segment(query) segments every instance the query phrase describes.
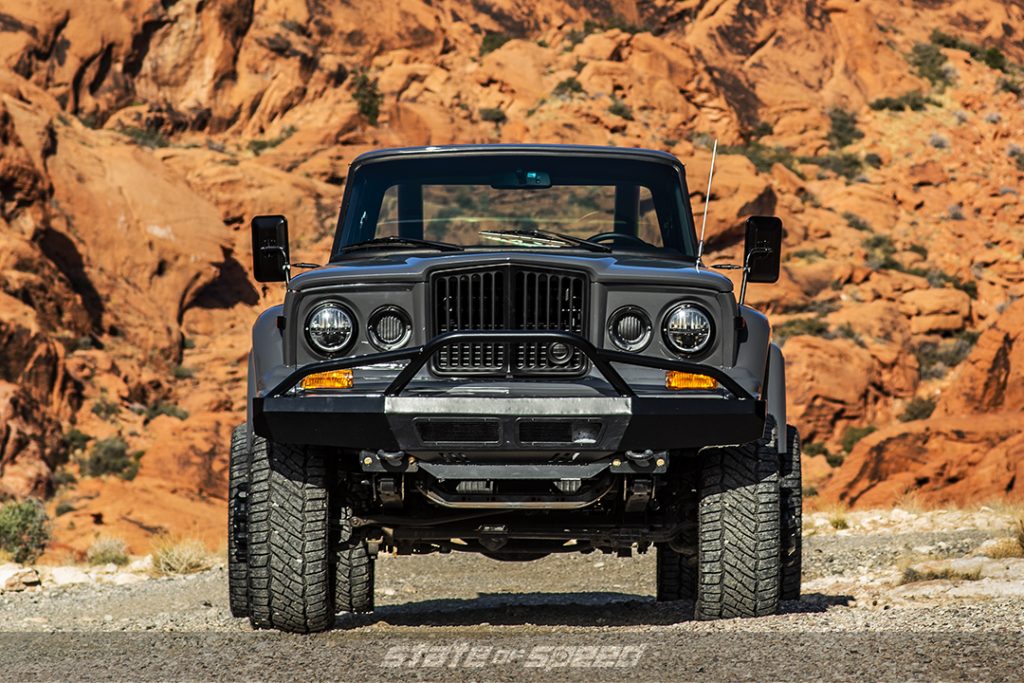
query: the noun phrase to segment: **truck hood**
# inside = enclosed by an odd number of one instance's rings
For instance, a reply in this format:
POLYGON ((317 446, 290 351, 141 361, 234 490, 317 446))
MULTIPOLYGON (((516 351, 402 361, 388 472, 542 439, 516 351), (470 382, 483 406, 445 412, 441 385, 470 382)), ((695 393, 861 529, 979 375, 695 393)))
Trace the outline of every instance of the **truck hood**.
POLYGON ((699 270, 686 261, 635 254, 583 253, 559 249, 551 253, 499 251, 491 252, 473 251, 437 254, 384 253, 333 263, 298 275, 289 282, 289 290, 299 291, 347 282, 425 282, 433 271, 465 267, 511 264, 559 269, 564 268, 588 271, 592 280, 607 284, 649 284, 653 281, 700 288, 724 293, 733 291, 732 281, 719 273, 703 268, 699 270))

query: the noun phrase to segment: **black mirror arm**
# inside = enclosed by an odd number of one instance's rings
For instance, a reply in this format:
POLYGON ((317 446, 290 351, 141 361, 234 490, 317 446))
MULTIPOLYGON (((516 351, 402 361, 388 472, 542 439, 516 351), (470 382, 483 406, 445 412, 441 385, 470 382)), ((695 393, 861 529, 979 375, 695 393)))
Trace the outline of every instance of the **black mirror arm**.
POLYGON ((282 246, 276 245, 261 246, 260 252, 279 252, 282 259, 282 270, 285 276, 285 281, 287 284, 290 280, 291 263, 290 265, 287 252, 282 246))
POLYGON ((744 305, 746 292, 748 281, 748 276, 752 259, 756 257, 769 256, 772 252, 771 248, 764 247, 758 247, 750 250, 747 254, 744 265, 742 269, 743 273, 741 283, 741 290, 738 302, 738 309, 744 305))

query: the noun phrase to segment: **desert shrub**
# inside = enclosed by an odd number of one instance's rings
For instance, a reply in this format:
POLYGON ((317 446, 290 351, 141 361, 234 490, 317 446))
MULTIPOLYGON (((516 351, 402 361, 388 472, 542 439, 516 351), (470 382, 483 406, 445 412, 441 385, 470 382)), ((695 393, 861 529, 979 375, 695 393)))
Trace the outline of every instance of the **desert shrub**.
POLYGON ((850 453, 856 444, 865 437, 876 431, 878 429, 871 425, 862 427, 850 426, 845 429, 841 439, 841 443, 843 448, 846 453, 850 453))
POLYGON ((816 165, 825 170, 831 171, 837 175, 849 179, 853 179, 860 173, 863 167, 863 161, 858 155, 847 153, 834 153, 822 155, 798 157, 801 163, 816 165))
POLYGON ((979 336, 977 332, 965 330, 953 336, 938 343, 934 342, 924 342, 915 347, 915 355, 918 361, 920 378, 925 379, 938 379, 944 377, 950 369, 960 364, 970 353, 979 336))
POLYGON ((980 568, 971 570, 958 570, 951 567, 944 567, 933 569, 917 569, 913 567, 908 567, 903 570, 900 583, 904 584, 935 580, 962 580, 973 581, 981 578, 981 572, 980 568))
POLYGON ((869 105, 871 109, 878 111, 885 110, 901 112, 906 110, 917 111, 922 111, 928 104, 939 106, 938 102, 917 91, 912 91, 897 97, 885 97, 874 100, 869 105))
POLYGON ((174 404, 166 402, 160 402, 146 408, 144 415, 146 423, 159 416, 164 415, 176 418, 180 420, 184 420, 188 418, 189 414, 187 411, 174 404))
POLYGON ((911 244, 908 248, 908 250, 922 257, 922 259, 927 259, 929 254, 928 250, 925 246, 918 244, 911 244))
POLYGON ((196 539, 176 539, 164 538, 157 541, 153 548, 153 568, 155 572, 162 574, 190 574, 208 569, 213 566, 213 558, 203 543, 196 539))
POLYGON ((947 149, 949 146, 949 140, 945 137, 941 135, 936 133, 932 133, 929 138, 929 144, 933 147, 937 149, 947 149))
POLYGON ((837 508, 832 510, 829 514, 828 520, 833 529, 838 530, 844 530, 849 528, 849 523, 844 509, 837 508))
POLYGON ((377 79, 371 79, 366 69, 355 72, 353 79, 353 98, 357 104, 359 112, 371 125, 376 126, 378 121, 383 96, 379 91, 377 79))
POLYGON ((1008 92, 1019 97, 1024 93, 1024 85, 1018 79, 1004 77, 1000 77, 997 81, 997 91, 1002 92, 1008 92))
POLYGON ((830 467, 835 468, 840 467, 843 463, 845 459, 845 454, 841 453, 832 453, 826 450, 825 455, 826 461, 830 467))
POLYGON ((74 427, 64 433, 63 440, 68 449, 72 451, 82 450, 86 447, 88 443, 93 437, 74 427))
POLYGON ((999 124, 1002 120, 1002 115, 998 112, 991 112, 985 115, 984 119, 987 123, 994 124, 999 124))
POLYGON ((122 566, 128 563, 129 559, 124 541, 118 538, 110 537, 100 537, 93 542, 86 552, 86 558, 89 564, 94 565, 99 565, 114 564, 118 566, 122 566))
POLYGON ((859 346, 865 347, 865 345, 860 333, 855 330, 852 325, 848 323, 844 323, 832 330, 828 336, 839 339, 847 339, 853 341, 859 346))
POLYGON ((183 337, 182 342, 182 348, 186 350, 190 350, 195 348, 196 344, 194 339, 189 337, 183 337))
POLYGON ((1008 71, 1009 65, 1004 53, 996 47, 990 47, 986 48, 950 35, 938 30, 933 30, 930 39, 932 44, 937 46, 962 50, 968 53, 975 61, 980 61, 996 71, 1008 71))
POLYGON ((153 148, 161 148, 169 146, 170 142, 167 137, 157 130, 135 127, 123 127, 117 131, 131 139, 135 144, 146 147, 153 148))
POLYGON ((868 265, 874 268, 885 268, 898 267, 898 263, 892 258, 896 250, 890 237, 878 234, 873 234, 862 241, 862 245, 867 253, 866 258, 868 265))
POLYGON ((498 49, 513 38, 510 34, 487 31, 482 40, 479 55, 482 57, 498 49))
POLYGON ((829 452, 823 443, 809 441, 802 444, 802 453, 810 456, 825 455, 829 452))
POLYGON ((793 257, 813 262, 823 259, 826 255, 819 249, 814 248, 810 249, 803 249, 792 252, 793 257))
POLYGON ((81 469, 84 476, 96 477, 111 474, 126 480, 132 480, 137 475, 142 454, 141 450, 129 453, 127 443, 119 437, 113 437, 98 441, 94 444, 89 456, 81 462, 81 469))
POLYGON ((66 466, 60 466, 55 469, 51 477, 51 481, 56 488, 58 488, 71 485, 77 482, 76 477, 68 470, 66 466))
POLYGON ((495 125, 499 125, 507 121, 507 116, 503 110, 499 108, 482 108, 479 112, 482 121, 494 123, 495 125))
POLYGON ((804 498, 809 498, 817 496, 819 492, 815 486, 806 486, 802 488, 802 493, 804 498))
POLYGON ((864 219, 851 212, 847 211, 842 213, 842 216, 849 226, 860 231, 870 231, 871 227, 864 219))
POLYGON ((292 126, 288 126, 277 136, 273 138, 262 140, 251 140, 248 144, 248 148, 253 154, 257 156, 268 149, 277 147, 294 134, 297 130, 292 126))
POLYGON ((1024 171, 1024 149, 1019 148, 1012 148, 1008 151, 1008 155, 1014 160, 1018 170, 1024 171))
POLYGON ((818 336, 823 336, 827 334, 829 330, 828 324, 818 318, 796 318, 785 322, 778 325, 773 328, 773 336, 778 343, 782 343, 791 336, 803 335, 818 336))
MULTIPOLYGON (((724 154, 740 154, 748 158, 758 171, 764 173, 770 171, 774 164, 778 163, 801 176, 797 167, 797 160, 791 151, 783 147, 770 147, 758 141, 751 141, 744 145, 725 145, 719 147, 719 153, 724 154)), ((697 140, 693 141, 697 144, 697 140)))
POLYGON ((557 84, 551 93, 556 96, 570 96, 575 94, 584 93, 584 88, 578 79, 574 77, 568 77, 557 84))
POLYGON ((933 412, 935 408, 935 400, 919 397, 914 397, 906 407, 904 411, 899 417, 899 421, 906 422, 927 419, 933 412))
POLYGON ((881 157, 876 153, 870 152, 872 153, 867 153, 864 157, 864 163, 876 169, 880 168, 883 162, 881 157))
POLYGON ((72 512, 76 509, 73 503, 66 499, 60 499, 55 506, 55 516, 59 517, 65 514, 72 512))
POLYGON ((953 204, 948 207, 947 212, 947 217, 951 220, 957 221, 961 221, 965 219, 965 218, 961 204, 953 204))
POLYGON ((855 114, 840 108, 832 108, 828 113, 830 120, 830 130, 827 138, 830 146, 834 149, 841 149, 864 137, 864 133, 857 126, 857 118, 855 114))
POLYGON ((10 554, 14 561, 22 564, 34 562, 42 553, 50 537, 50 526, 49 519, 41 502, 34 499, 28 499, 20 502, 16 501, 9 502, 0 507, 0 551, 10 554))
POLYGON ((109 400, 106 394, 102 394, 99 398, 94 401, 91 412, 105 420, 110 421, 119 414, 121 409, 118 403, 109 400))
POLYGON ((916 43, 907 59, 915 69, 918 75, 929 80, 935 87, 944 88, 952 83, 947 67, 947 59, 937 45, 928 43, 916 43))
POLYGON ((608 112, 614 115, 629 121, 633 120, 632 110, 624 100, 615 96, 612 96, 612 101, 608 109, 608 112))
POLYGON ((175 379, 186 379, 194 377, 195 372, 193 368, 178 365, 172 370, 172 374, 175 379))

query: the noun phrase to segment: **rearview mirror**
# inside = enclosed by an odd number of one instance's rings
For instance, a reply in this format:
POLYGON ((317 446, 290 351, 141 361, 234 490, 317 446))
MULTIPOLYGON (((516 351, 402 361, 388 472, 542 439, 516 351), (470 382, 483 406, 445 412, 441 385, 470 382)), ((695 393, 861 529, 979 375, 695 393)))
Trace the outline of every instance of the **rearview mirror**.
POLYGON ((251 222, 254 277, 259 282, 279 282, 288 280, 290 265, 287 218, 278 214, 268 216, 254 216, 251 222))
POLYGON ((747 219, 744 255, 744 263, 747 268, 747 281, 759 283, 774 283, 780 278, 781 248, 783 233, 782 219, 772 216, 754 216, 747 219))

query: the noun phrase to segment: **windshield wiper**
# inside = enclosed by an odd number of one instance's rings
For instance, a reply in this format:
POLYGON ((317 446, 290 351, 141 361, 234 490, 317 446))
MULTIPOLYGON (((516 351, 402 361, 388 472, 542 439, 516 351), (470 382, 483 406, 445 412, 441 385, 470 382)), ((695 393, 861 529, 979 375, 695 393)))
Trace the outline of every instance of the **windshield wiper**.
POLYGON ((592 251, 607 253, 613 251, 609 247, 572 236, 563 234, 533 229, 534 230, 526 230, 518 229, 516 230, 488 231, 481 231, 480 235, 500 235, 530 237, 547 240, 560 240, 564 243, 582 247, 592 251))
POLYGON ((463 247, 449 243, 397 236, 387 236, 369 240, 348 246, 342 248, 342 252, 346 252, 390 245, 409 245, 434 249, 441 251, 464 251, 463 247))

